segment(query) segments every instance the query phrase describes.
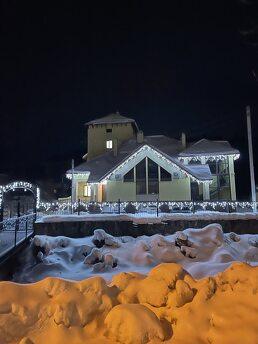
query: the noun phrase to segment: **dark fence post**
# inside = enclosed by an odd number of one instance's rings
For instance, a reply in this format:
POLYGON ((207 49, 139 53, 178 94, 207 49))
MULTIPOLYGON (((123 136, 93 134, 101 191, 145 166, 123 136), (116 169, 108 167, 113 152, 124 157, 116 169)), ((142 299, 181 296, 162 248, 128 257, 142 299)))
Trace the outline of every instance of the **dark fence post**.
POLYGON ((25 229, 26 233, 26 237, 27 239, 28 226, 28 222, 29 216, 27 216, 26 218, 25 227, 26 225, 25 229))
POLYGON ((157 206, 156 212, 157 218, 159 215, 159 200, 157 197, 157 203, 156 208, 157 206))
POLYGON ((14 245, 16 248, 17 240, 17 232, 19 228, 19 220, 20 222, 19 216, 15 221, 15 232, 14 245))
POLYGON ((80 215, 80 199, 78 199, 78 215, 80 215))
POLYGON ((4 221, 3 220, 4 207, 3 204, 3 200, 2 198, 2 202, 0 210, 0 222, 4 221))
POLYGON ((17 206, 17 216, 19 219, 20 215, 20 201, 18 201, 17 206))
POLYGON ((194 198, 192 198, 192 213, 195 213, 195 205, 194 198))
POLYGON ((119 215, 121 211, 120 206, 121 208, 121 202, 119 197, 118 202, 118 213, 119 215))

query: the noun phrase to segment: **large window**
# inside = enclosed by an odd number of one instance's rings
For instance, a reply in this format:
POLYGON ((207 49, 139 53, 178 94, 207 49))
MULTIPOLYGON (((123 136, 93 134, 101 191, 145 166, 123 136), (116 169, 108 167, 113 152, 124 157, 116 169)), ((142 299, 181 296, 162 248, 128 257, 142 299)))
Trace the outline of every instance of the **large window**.
POLYGON ((158 166, 155 162, 148 158, 147 160, 148 162, 148 194, 158 194, 159 192, 159 183, 158 170, 158 166))
POLYGON ((155 162, 148 158, 146 158, 136 165, 136 194, 139 195, 148 194, 152 194, 154 195, 159 193, 159 175, 158 171, 159 167, 158 166, 155 162))
POLYGON ((131 169, 131 170, 124 175, 124 182, 134 182, 134 168, 131 169))
POLYGON ((145 194, 147 193, 146 176, 146 161, 144 158, 141 162, 136 165, 136 194, 141 195, 141 194, 145 194))
POLYGON ((172 179, 172 175, 164 169, 161 167, 160 168, 160 180, 163 181, 171 181, 172 179))

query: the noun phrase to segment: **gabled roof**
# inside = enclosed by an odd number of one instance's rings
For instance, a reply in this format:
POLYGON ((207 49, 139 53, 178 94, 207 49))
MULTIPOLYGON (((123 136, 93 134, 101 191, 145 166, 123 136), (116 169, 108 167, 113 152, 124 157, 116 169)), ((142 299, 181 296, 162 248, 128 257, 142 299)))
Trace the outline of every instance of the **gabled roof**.
POLYGON ((112 113, 108 115, 85 123, 85 125, 89 125, 106 124, 111 124, 128 123, 132 123, 136 124, 135 120, 122 115, 117 112, 116 113, 112 113))
POLYGON ((239 154, 238 150, 233 148, 228 141, 215 141, 206 139, 202 139, 192 144, 184 150, 179 154, 180 157, 204 155, 222 155, 239 154))
MULTIPOLYGON (((131 139, 123 143, 118 150, 117 156, 114 156, 113 151, 110 151, 81 164, 74 169, 74 173, 90 172, 88 182, 98 182, 105 178, 109 174, 113 171, 130 156, 139 150, 143 146, 147 145, 155 150, 187 173, 191 175, 195 178, 202 181, 211 180, 211 174, 208 166, 203 165, 202 170, 198 164, 198 168, 193 167, 196 165, 185 165, 177 159, 179 153, 182 148, 181 141, 167 137, 163 135, 158 135, 154 136, 145 136, 143 143, 138 143, 136 139, 131 139)), ((67 173, 72 173, 70 169, 67 173)))

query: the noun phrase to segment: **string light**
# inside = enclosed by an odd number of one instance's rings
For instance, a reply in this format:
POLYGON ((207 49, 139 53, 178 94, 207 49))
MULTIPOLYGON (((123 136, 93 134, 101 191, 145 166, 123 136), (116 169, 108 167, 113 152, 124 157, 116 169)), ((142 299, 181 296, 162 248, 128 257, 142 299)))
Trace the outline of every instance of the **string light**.
MULTIPOLYGON (((73 209, 74 210, 79 208, 77 207, 84 208, 84 212, 88 212, 91 205, 99 206, 101 211, 113 213, 117 212, 119 206, 122 212, 127 205, 131 204, 135 207, 137 211, 141 212, 142 208, 149 209, 157 207, 157 201, 143 202, 131 201, 113 202, 92 202, 78 201, 71 204, 71 202, 60 202, 56 201, 54 202, 40 202, 38 208, 41 211, 46 212, 50 210, 60 212, 73 209), (109 212, 107 209, 104 208, 109 208, 109 212)), ((250 208, 253 206, 252 202, 242 201, 199 201, 195 202, 191 201, 159 201, 159 206, 164 204, 168 205, 169 209, 173 211, 178 210, 187 210, 191 211, 195 210, 208 211, 219 211, 224 210, 228 211, 229 209, 233 210, 237 210, 237 208, 245 209, 250 208)))
POLYGON ((2 205, 3 201, 3 197, 4 193, 6 193, 10 191, 14 191, 17 189, 23 189, 26 193, 26 191, 30 191, 35 195, 36 199, 36 206, 38 207, 40 203, 40 189, 36 186, 28 182, 20 181, 15 181, 4 186, 0 186, 0 208, 2 205))
POLYGON ((204 161, 204 163, 205 163, 210 160, 212 161, 227 160, 228 157, 232 157, 234 161, 235 160, 239 159, 240 155, 241 154, 231 154, 227 155, 218 154, 214 155, 204 155, 180 157, 180 161, 181 159, 185 164, 189 164, 190 161, 197 161, 201 162, 204 161))

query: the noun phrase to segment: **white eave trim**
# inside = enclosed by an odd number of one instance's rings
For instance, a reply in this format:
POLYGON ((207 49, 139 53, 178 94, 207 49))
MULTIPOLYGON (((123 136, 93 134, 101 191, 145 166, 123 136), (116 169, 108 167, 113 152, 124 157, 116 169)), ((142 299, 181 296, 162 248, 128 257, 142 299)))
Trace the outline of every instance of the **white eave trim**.
POLYGON ((132 160, 140 153, 145 150, 149 150, 153 153, 158 156, 158 158, 163 160, 164 161, 168 164, 173 166, 174 168, 178 169, 192 180, 197 182, 198 183, 205 183, 209 184, 212 183, 212 177, 211 179, 203 180, 199 179, 189 172, 168 158, 163 154, 159 151, 153 148, 148 145, 143 145, 145 146, 140 147, 137 151, 132 154, 125 160, 102 178, 99 183, 106 183, 107 180, 114 174, 115 174, 122 168, 132 160))

